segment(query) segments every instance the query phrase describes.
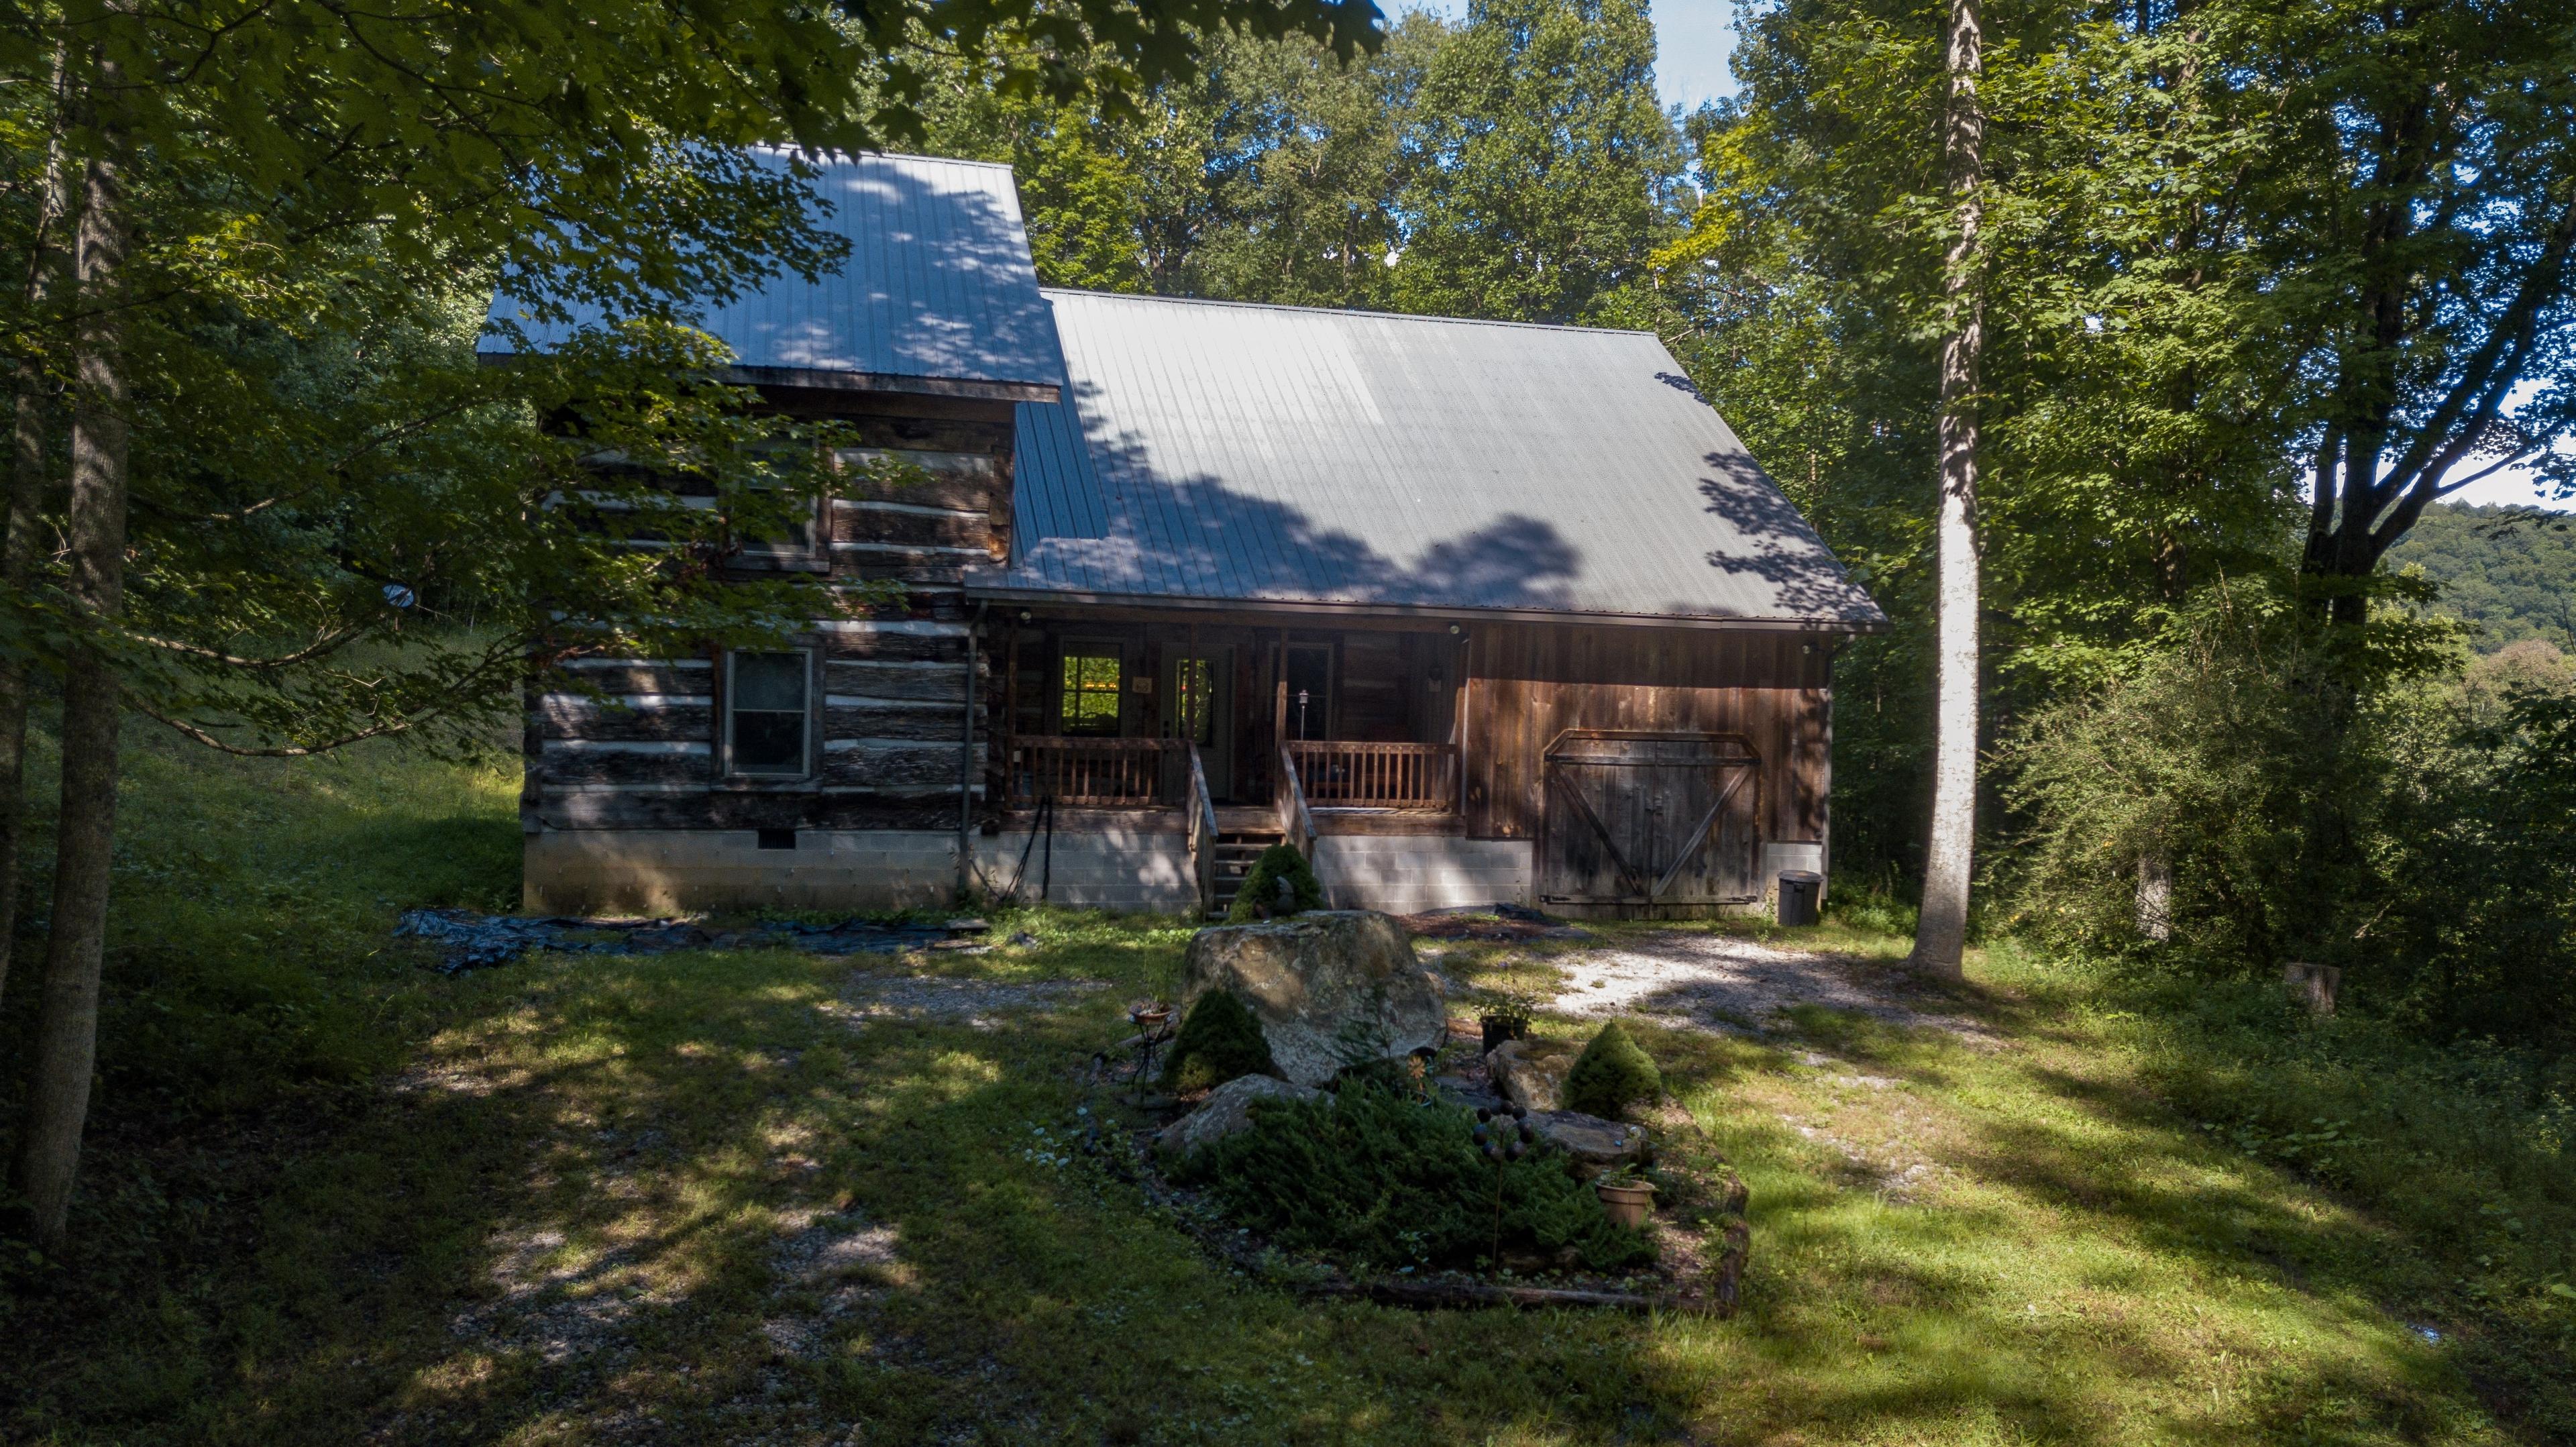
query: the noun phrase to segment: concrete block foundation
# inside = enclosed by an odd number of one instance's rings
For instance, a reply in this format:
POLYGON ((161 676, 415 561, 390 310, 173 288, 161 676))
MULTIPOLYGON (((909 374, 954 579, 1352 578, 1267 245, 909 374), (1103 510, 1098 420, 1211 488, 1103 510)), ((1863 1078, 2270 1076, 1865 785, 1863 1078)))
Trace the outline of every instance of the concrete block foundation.
POLYGON ((1530 902, 1534 886, 1535 842, 1524 840, 1478 840, 1449 836, 1327 836, 1316 839, 1316 873, 1331 906, 1407 914, 1440 908, 1530 902))

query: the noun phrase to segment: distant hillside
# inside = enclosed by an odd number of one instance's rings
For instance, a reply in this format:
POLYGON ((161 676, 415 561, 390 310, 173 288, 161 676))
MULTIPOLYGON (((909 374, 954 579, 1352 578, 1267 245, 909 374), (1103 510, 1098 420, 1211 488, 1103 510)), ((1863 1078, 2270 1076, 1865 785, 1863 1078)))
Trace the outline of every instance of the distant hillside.
POLYGON ((2427 510, 2412 531, 2387 555, 2390 568, 2418 566, 2442 587, 2437 609, 2476 626, 2476 646, 2487 652, 2528 637, 2543 637, 2563 649, 2576 651, 2576 516, 2528 507, 2438 505, 2427 510))

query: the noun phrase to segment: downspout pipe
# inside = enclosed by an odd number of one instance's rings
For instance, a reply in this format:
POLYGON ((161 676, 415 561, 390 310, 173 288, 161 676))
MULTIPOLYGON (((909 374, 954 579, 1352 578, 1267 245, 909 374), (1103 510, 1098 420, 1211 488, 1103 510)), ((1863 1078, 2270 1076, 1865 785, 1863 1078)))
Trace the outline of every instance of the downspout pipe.
POLYGON ((969 625, 967 640, 960 770, 960 801, 956 845, 956 892, 961 901, 970 894, 973 878, 972 837, 977 695, 976 682, 980 657, 980 633, 988 605, 979 603, 969 625))

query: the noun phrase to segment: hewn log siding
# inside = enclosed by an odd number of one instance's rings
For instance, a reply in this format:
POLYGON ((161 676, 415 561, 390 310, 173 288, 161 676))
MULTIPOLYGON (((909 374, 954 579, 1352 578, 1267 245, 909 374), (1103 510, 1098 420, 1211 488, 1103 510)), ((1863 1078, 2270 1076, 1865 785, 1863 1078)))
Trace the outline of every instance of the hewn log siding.
POLYGON ((833 621, 820 626, 821 651, 826 659, 894 663, 917 662, 959 663, 964 659, 968 630, 965 623, 925 620, 833 621))
POLYGON ((527 725, 548 740, 646 741, 708 741, 715 736, 714 698, 706 695, 592 695, 555 693, 540 695, 527 725))
POLYGON ((665 695, 708 694, 713 686, 713 665, 705 660, 652 661, 619 659, 573 660, 549 676, 544 683, 546 691, 665 695))
POLYGON ((536 808, 542 824, 552 829, 945 829, 953 832, 957 805, 953 782, 944 793, 928 789, 912 792, 819 792, 809 787, 797 790, 548 791, 536 808))
POLYGON ((834 695, 892 700, 943 701, 963 710, 966 668, 962 657, 951 660, 863 661, 828 659, 824 667, 826 693, 834 695))
POLYGON ((647 783, 707 785, 713 781, 712 745, 708 742, 625 742, 585 740, 546 740, 537 761, 548 786, 593 783, 647 783))
POLYGON ((881 789, 945 788, 953 793, 960 777, 960 748, 955 740, 935 742, 900 738, 829 739, 824 746, 821 776, 826 785, 859 786, 881 789))
POLYGON ((824 731, 826 742, 848 739, 881 738, 912 740, 945 740, 952 750, 961 739, 964 726, 963 710, 958 702, 862 699, 834 696, 826 699, 824 731))
POLYGON ((833 510, 831 535, 834 541, 958 547, 970 549, 980 557, 990 558, 995 542, 989 517, 980 506, 967 511, 949 506, 919 506, 908 503, 840 499, 833 510))

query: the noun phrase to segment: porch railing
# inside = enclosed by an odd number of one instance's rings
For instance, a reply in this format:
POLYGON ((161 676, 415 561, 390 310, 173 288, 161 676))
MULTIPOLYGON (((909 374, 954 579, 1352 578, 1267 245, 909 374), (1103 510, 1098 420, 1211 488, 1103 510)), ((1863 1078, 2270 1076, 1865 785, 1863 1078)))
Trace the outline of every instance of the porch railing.
POLYGON ((1185 747, 1185 741, 1172 739, 1017 736, 1011 737, 1010 796, 1015 805, 1051 798, 1059 805, 1082 807, 1141 807, 1175 802, 1165 780, 1172 774, 1165 764, 1185 747))
POLYGON ((1296 759, 1283 747, 1281 751, 1274 801, 1280 830, 1286 840, 1311 862, 1314 858, 1316 830, 1301 783, 1296 759))
POLYGON ((1307 802, 1317 808, 1362 808, 1413 811, 1449 811, 1456 801, 1458 750, 1455 744, 1439 744, 1294 740, 1284 746, 1302 784, 1307 802))
POLYGON ((1216 901, 1216 846, 1219 830, 1218 820, 1201 757, 1194 742, 1185 742, 1189 777, 1188 838, 1201 915, 1212 914, 1216 901))

